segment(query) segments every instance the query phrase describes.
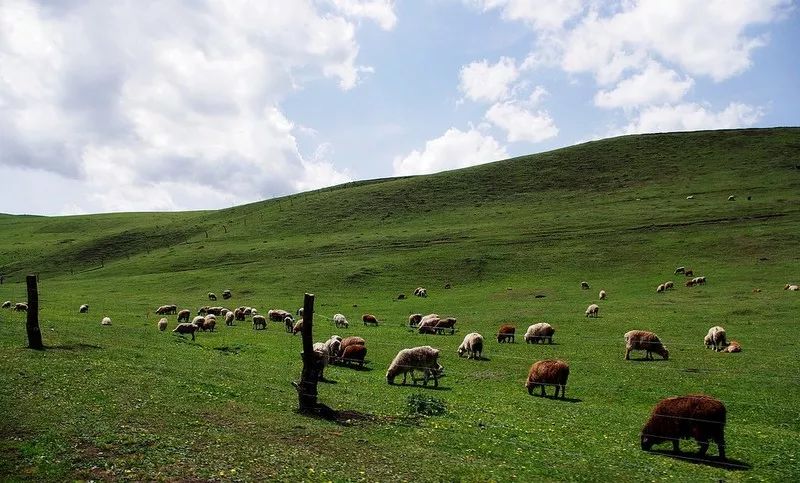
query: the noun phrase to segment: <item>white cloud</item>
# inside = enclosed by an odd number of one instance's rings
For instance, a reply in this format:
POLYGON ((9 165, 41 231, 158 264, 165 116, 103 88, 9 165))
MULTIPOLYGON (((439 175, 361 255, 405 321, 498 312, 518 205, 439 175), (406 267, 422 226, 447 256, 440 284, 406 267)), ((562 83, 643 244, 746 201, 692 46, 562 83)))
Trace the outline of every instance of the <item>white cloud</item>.
POLYGON ((286 117, 279 104, 311 79, 331 79, 343 90, 352 89, 371 68, 357 65, 358 46, 352 17, 372 19, 386 29, 394 26, 392 2, 335 1, 333 12, 324 12, 312 0, 285 2, 212 1, 208 2, 163 1, 142 8, 139 3, 110 3, 101 0, 50 4, 27 0, 7 0, 0 3, 0 164, 36 172, 52 172, 82 182, 87 191, 81 199, 72 201, 71 211, 209 208, 285 194, 306 186, 320 186, 350 179, 325 159, 303 159, 295 139, 295 131, 303 132, 286 117), (164 19, 181 19, 164 24, 164 19))
POLYGON ((375 21, 383 30, 392 30, 396 24, 397 18, 394 9, 394 2, 390 0, 330 0, 336 9, 347 16, 359 18, 366 18, 375 21))
POLYGON ((627 108, 658 103, 673 103, 681 100, 694 83, 693 79, 686 77, 682 79, 675 71, 666 69, 656 62, 651 62, 642 72, 621 81, 611 90, 606 91, 602 90, 597 92, 594 99, 595 105, 605 108, 627 108))
POLYGON ((739 103, 730 103, 724 110, 717 112, 710 111, 705 106, 694 103, 683 103, 676 105, 665 105, 646 108, 629 124, 623 128, 621 133, 629 134, 658 132, 740 128, 753 126, 764 114, 761 108, 739 103))
POLYGON ((549 113, 543 110, 533 112, 512 102, 496 103, 486 112, 485 118, 506 132, 508 142, 525 141, 536 143, 557 136, 559 131, 549 113))
POLYGON ((507 158, 509 153, 490 135, 485 135, 474 128, 465 132, 455 128, 450 128, 441 137, 427 141, 422 152, 414 150, 405 157, 396 157, 393 163, 395 176, 401 176, 417 174, 426 174, 476 165, 507 158))
POLYGON ((584 9, 581 0, 470 0, 469 2, 487 11, 495 9, 502 9, 502 18, 513 21, 522 21, 537 29, 554 30, 561 28, 565 22, 579 14, 584 9))
POLYGON ((461 68, 459 88, 469 100, 493 102, 507 98, 511 91, 511 86, 520 74, 513 59, 503 56, 496 64, 490 65, 486 59, 479 62, 473 62, 461 68))

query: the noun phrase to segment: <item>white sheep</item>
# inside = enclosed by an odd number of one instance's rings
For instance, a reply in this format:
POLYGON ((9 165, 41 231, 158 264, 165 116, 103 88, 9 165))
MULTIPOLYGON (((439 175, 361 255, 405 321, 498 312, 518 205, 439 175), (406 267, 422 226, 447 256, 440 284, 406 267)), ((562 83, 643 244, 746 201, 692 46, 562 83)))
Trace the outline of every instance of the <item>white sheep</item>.
POLYGON ((674 282, 672 281, 668 281, 664 283, 665 290, 672 289, 674 288, 674 282))
POLYGON ((3 303, 1 307, 4 308, 11 308, 12 304, 13 303, 9 300, 8 300, 4 302, 3 303))
POLYGON ((457 351, 459 357, 462 357, 465 352, 467 353, 467 359, 481 359, 482 350, 484 343, 484 339, 482 335, 476 332, 466 334, 463 341, 457 351))
POLYGON ((694 196, 692 195, 690 195, 685 198, 688 200, 693 200, 694 198, 694 196))
POLYGON ((731 195, 726 199, 729 201, 735 201, 735 195, 731 195))
POLYGON ((341 328, 346 328, 350 325, 349 324, 344 315, 339 313, 338 313, 333 316, 333 320, 336 327, 341 328))
POLYGON ((599 293, 599 299, 601 300, 605 300, 607 296, 607 294, 605 290, 601 290, 599 293))
POLYGON ((724 349, 727 344, 726 336, 726 332, 724 328, 720 326, 715 326, 710 328, 707 334, 704 338, 704 343, 707 348, 712 348, 716 351, 720 351, 724 349))
POLYGON ((167 318, 162 318, 158 321, 157 325, 158 329, 163 332, 167 329, 168 322, 167 318))
POLYGON ((659 284, 657 288, 657 293, 660 293, 665 291, 665 284, 659 284))
POLYGON ((796 291, 800 290, 800 286, 793 284, 786 284, 784 288, 784 290, 792 291, 796 291))
POLYGON ((430 346, 421 346, 399 351, 387 370, 386 378, 389 385, 393 385, 396 376, 403 374, 403 384, 405 384, 407 379, 407 374, 411 373, 412 381, 415 385, 417 381, 414 377, 413 371, 418 370, 423 372, 423 385, 427 385, 428 379, 433 378, 434 382, 434 387, 438 387, 438 379, 443 373, 443 368, 438 362, 438 358, 440 351, 430 346))
POLYGON ((112 323, 110 318, 108 317, 104 317, 101 321, 101 325, 106 326, 110 326, 111 324, 112 323))
POLYGON ((313 344, 314 357, 314 361, 315 367, 317 371, 319 379, 324 380, 324 370, 328 363, 330 356, 327 346, 323 343, 318 342, 313 344))
POLYGON ((89 305, 87 304, 82 304, 79 308, 79 313, 88 313, 89 307, 89 305))
POLYGON ((541 341, 543 343, 546 341, 551 344, 554 342, 552 340, 555 330, 550 324, 542 322, 529 326, 524 336, 526 343, 537 343, 541 341))
POLYGON ((581 289, 589 289, 590 287, 588 283, 589 282, 583 281, 581 283, 581 289))
POLYGON ((226 326, 232 326, 234 325, 235 313, 231 311, 227 311, 224 316, 224 318, 226 326))
POLYGON ((596 304, 592 304, 586 309, 585 313, 586 317, 598 317, 599 310, 599 306, 596 304))

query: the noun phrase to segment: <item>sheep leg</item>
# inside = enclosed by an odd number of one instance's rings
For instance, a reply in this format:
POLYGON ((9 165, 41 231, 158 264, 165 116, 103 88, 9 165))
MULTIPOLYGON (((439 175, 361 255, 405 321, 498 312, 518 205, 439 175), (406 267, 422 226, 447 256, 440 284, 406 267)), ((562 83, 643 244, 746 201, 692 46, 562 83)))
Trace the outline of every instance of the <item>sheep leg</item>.
POLYGON ((629 355, 631 351, 630 347, 629 349, 628 347, 626 350, 625 358, 623 359, 628 360, 629 360, 629 355))
POLYGON ((672 440, 673 446, 673 452, 678 453, 680 453, 679 440, 677 437, 672 440))
POLYGON ((698 440, 699 446, 698 456, 703 457, 706 455, 709 445, 709 444, 708 440, 698 440))
POLYGON ((541 392, 541 396, 544 397, 546 396, 545 384, 540 384, 541 392))
POLYGON ((533 394, 534 386, 529 384, 527 387, 529 395, 531 395, 533 394))
POLYGON ((720 459, 724 460, 726 459, 725 454, 725 446, 724 437, 725 436, 721 435, 715 438, 715 442, 718 448, 719 456, 720 459))
POLYGON ((192 337, 192 341, 195 341, 195 333, 193 332, 191 333, 192 337))
POLYGON ((561 389, 561 385, 556 384, 555 387, 555 391, 554 398, 558 398, 560 387, 561 389))

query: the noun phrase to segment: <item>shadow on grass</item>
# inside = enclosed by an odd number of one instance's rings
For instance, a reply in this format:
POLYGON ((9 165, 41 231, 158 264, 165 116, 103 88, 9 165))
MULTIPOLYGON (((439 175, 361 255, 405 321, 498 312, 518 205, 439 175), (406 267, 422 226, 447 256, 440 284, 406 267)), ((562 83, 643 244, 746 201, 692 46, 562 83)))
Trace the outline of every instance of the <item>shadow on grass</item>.
POLYGON ((702 457, 693 453, 675 453, 669 450, 659 449, 650 451, 651 453, 677 460, 684 461, 688 463, 735 471, 744 471, 752 469, 751 465, 745 462, 733 459, 722 459, 715 457, 706 456, 702 457))
POLYGON ((336 367, 346 368, 349 369, 357 371, 363 371, 367 372, 372 370, 374 369, 365 365, 350 364, 337 363, 333 364, 330 364, 336 367))
POLYGON ((548 399, 556 401, 561 401, 569 403, 577 403, 582 402, 582 399, 576 398, 556 397, 552 395, 544 395, 544 396, 535 393, 530 396, 544 399, 548 399))
POLYGON ((669 362, 667 361, 669 360, 660 358, 648 359, 645 357, 641 357, 643 358, 632 358, 628 359, 629 361, 634 362, 669 362))
POLYGON ((55 350, 74 351, 89 350, 102 349, 103 347, 98 345, 81 343, 77 343, 73 344, 64 344, 49 346, 44 347, 45 350, 55 350))

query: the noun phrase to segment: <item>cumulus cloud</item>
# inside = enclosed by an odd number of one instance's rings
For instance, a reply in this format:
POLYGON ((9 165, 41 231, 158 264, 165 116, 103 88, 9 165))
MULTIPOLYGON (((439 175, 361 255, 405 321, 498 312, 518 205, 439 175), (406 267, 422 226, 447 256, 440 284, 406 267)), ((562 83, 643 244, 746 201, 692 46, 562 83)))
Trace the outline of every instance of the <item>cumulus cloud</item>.
POLYGON ((139 4, 96 1, 51 3, 28 0, 6 0, 0 6, 0 165, 49 172, 82 181, 88 192, 74 209, 91 211, 206 208, 262 198, 349 179, 349 175, 335 169, 329 159, 305 159, 298 148, 294 132, 302 132, 284 114, 280 102, 310 79, 329 79, 345 90, 352 89, 370 68, 357 64, 358 46, 353 18, 375 20, 383 29, 394 27, 393 2, 336 0, 327 8, 313 1, 275 2, 220 1, 202 2, 163 1, 143 7, 139 4))
POLYGON ((716 112, 710 110, 705 106, 695 103, 684 103, 675 105, 666 105, 649 107, 641 111, 632 122, 625 126, 619 134, 627 134, 674 131, 687 131, 713 129, 724 129, 750 127, 756 123, 763 116, 763 112, 760 108, 740 103, 730 103, 724 110, 716 112))
POLYGON ((513 59, 503 56, 496 64, 489 64, 487 60, 471 63, 461 68, 459 88, 469 100, 493 102, 507 98, 511 92, 511 86, 518 78, 519 72, 513 59))
POLYGON ((534 112, 512 102, 495 103, 486 113, 485 118, 506 132, 508 142, 524 141, 535 143, 557 136, 559 131, 554 122, 547 111, 542 110, 534 112))
POLYGON ((581 0, 469 0, 469 2, 485 11, 500 9, 504 19, 522 21, 537 29, 554 30, 561 28, 565 22, 579 14, 584 9, 581 0))
POLYGON ((509 153, 491 136, 485 134, 473 128, 465 132, 455 128, 450 128, 440 137, 427 141, 422 151, 414 150, 405 157, 396 157, 393 163, 395 176, 401 176, 419 174, 427 174, 481 164, 507 158, 509 153))
POLYGON ((656 62, 651 62, 642 72, 631 76, 621 81, 611 90, 599 90, 594 98, 595 106, 606 108, 628 108, 650 104, 671 103, 681 100, 694 83, 693 79, 687 77, 683 78, 673 70, 666 69, 656 62))

